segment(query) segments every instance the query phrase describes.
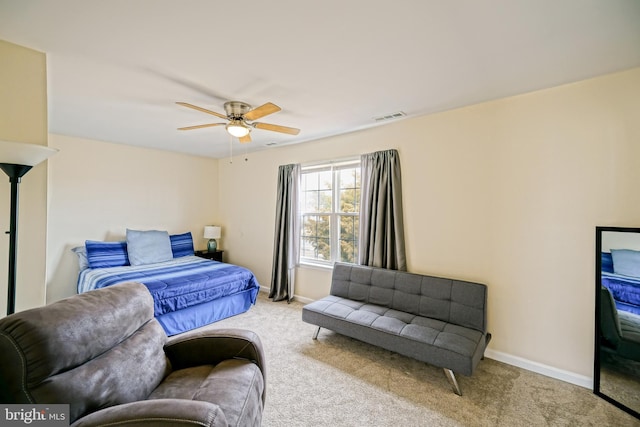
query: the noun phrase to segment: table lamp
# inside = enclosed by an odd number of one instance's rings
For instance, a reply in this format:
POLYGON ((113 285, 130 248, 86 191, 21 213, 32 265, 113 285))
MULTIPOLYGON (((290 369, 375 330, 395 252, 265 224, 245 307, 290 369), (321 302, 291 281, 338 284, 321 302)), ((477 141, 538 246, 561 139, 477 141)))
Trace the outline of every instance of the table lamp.
POLYGON ((221 227, 217 226, 205 226, 204 231, 204 238, 209 239, 207 247, 208 252, 215 252, 217 249, 217 243, 216 239, 221 238, 221 227))

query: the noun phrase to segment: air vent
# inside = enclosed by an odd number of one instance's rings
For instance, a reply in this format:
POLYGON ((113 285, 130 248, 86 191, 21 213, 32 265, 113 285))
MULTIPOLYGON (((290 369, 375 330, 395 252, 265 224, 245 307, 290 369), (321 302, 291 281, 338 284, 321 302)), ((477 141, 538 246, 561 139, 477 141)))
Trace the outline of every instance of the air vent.
POLYGON ((374 117, 374 120, 377 122, 392 120, 396 119, 407 116, 404 112, 401 111, 393 113, 382 116, 374 117))
POLYGON ((273 146, 278 144, 275 142, 269 142, 271 143, 267 143, 264 145, 269 146, 273 146))

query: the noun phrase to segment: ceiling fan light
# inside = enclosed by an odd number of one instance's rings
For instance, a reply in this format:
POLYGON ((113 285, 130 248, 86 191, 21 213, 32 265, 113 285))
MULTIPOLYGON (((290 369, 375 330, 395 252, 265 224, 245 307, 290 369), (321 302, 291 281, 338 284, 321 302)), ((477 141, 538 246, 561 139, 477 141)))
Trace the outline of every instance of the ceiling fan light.
POLYGON ((226 125, 226 129, 228 133, 235 137, 240 138, 246 136, 250 131, 249 127, 245 125, 242 121, 238 120, 234 120, 226 125))

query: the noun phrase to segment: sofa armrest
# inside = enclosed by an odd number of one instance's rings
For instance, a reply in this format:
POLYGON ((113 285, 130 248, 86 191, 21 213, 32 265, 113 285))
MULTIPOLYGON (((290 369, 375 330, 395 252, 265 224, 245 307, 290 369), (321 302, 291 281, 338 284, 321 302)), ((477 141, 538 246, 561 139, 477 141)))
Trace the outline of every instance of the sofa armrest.
MULTIPOLYGON (((259 336, 252 331, 240 329, 208 329, 203 331, 192 331, 170 338, 164 348, 174 370, 195 366, 210 364, 214 365, 228 359, 245 359, 251 361, 257 365, 261 371, 266 385, 266 365, 263 347, 259 336)), ((262 398, 264 404, 266 393, 266 386, 262 398)))
POLYGON ((141 426, 151 427, 174 426, 192 427, 196 425, 212 427, 226 427, 228 423, 224 414, 218 405, 209 402, 178 399, 156 399, 135 402, 113 406, 97 411, 77 420, 71 427, 86 427, 112 425, 141 426))

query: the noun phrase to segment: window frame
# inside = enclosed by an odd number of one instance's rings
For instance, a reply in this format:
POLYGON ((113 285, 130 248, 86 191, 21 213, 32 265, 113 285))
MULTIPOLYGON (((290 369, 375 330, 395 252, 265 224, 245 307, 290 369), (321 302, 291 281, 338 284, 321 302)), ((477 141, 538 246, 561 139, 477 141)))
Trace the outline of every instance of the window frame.
MULTIPOLYGON (((335 262, 348 262, 346 261, 341 261, 340 228, 340 221, 341 217, 357 217, 359 222, 360 216, 360 202, 361 180, 359 186, 355 187, 357 194, 356 193, 357 212, 339 212, 340 202, 340 171, 347 169, 357 168, 361 177, 361 162, 360 158, 350 158, 336 161, 331 161, 305 165, 301 165, 301 183, 305 173, 331 171, 331 208, 329 212, 319 212, 305 211, 304 206, 305 199, 304 196, 306 190, 300 186, 300 204, 299 209, 300 233, 298 237, 299 243, 299 254, 300 264, 306 265, 326 267, 332 267, 335 262), (324 260, 313 257, 307 257, 303 255, 304 242, 304 229, 305 217, 314 215, 323 216, 328 216, 330 224, 329 228, 330 260, 324 260)), ((356 250, 354 264, 357 263, 359 247, 356 237, 356 250)))

